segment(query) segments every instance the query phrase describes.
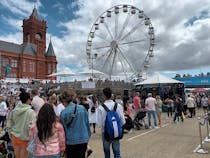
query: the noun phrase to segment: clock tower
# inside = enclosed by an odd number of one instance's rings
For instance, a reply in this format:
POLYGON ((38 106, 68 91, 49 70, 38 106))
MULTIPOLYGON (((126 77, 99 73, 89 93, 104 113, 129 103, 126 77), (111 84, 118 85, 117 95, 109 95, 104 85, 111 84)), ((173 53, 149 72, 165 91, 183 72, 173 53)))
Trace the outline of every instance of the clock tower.
POLYGON ((36 55, 40 57, 43 56, 44 58, 46 47, 46 33, 47 25, 45 20, 41 20, 38 15, 37 9, 34 7, 33 11, 29 18, 23 20, 23 43, 27 43, 28 42, 36 45, 37 47, 37 53, 36 55))

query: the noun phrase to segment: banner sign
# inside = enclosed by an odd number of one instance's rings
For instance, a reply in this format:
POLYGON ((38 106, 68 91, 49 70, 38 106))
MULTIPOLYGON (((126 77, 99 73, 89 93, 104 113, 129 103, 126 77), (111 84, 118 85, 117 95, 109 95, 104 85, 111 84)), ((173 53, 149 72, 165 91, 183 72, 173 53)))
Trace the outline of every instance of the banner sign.
POLYGON ((82 82, 82 88, 85 89, 94 89, 96 87, 95 82, 91 81, 86 81, 82 82))
POLYGON ((210 85, 210 76, 203 76, 201 77, 189 77, 177 78, 173 78, 177 80, 178 80, 182 82, 184 82, 185 85, 210 85))

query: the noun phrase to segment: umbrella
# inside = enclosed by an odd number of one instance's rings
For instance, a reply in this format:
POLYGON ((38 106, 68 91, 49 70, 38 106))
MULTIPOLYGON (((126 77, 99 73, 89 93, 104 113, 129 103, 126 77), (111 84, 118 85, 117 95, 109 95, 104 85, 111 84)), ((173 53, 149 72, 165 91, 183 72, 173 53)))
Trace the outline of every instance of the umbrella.
POLYGON ((195 93, 204 93, 206 90, 207 89, 201 88, 196 88, 190 92, 195 93))
POLYGON ((63 71, 55 73, 53 73, 47 76, 52 77, 58 77, 56 76, 64 77, 75 76, 76 74, 68 70, 63 70, 63 71))

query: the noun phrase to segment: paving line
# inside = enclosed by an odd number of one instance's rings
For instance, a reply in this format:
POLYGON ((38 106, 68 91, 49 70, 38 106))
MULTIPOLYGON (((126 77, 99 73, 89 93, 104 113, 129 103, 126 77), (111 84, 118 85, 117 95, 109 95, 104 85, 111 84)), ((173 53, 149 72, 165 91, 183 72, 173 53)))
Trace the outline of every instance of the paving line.
MULTIPOLYGON (((152 132, 158 130, 156 129, 152 129, 152 130, 142 133, 136 136, 132 137, 126 140, 129 141, 130 141, 138 137, 140 137, 152 132)), ((160 128, 163 128, 169 125, 169 123, 165 124, 160 128)))

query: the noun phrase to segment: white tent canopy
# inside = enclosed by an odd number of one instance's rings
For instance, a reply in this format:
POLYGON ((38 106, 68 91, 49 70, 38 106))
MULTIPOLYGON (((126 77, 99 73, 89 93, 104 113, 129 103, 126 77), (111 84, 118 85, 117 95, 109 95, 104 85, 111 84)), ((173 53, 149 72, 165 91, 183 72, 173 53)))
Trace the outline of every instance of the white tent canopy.
POLYGON ((58 72, 50 74, 51 75, 47 75, 50 77, 55 76, 66 77, 70 76, 74 76, 77 75, 73 72, 69 70, 64 70, 59 72, 58 72))
POLYGON ((145 80, 142 82, 136 83, 135 86, 140 85, 147 85, 162 84, 167 84, 180 83, 184 83, 177 80, 164 76, 159 73, 156 73, 156 74, 150 77, 146 80, 145 80))
POLYGON ((80 75, 89 76, 93 76, 91 75, 96 76, 102 76, 107 75, 102 72, 94 69, 90 69, 79 73, 80 75))

